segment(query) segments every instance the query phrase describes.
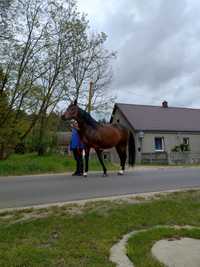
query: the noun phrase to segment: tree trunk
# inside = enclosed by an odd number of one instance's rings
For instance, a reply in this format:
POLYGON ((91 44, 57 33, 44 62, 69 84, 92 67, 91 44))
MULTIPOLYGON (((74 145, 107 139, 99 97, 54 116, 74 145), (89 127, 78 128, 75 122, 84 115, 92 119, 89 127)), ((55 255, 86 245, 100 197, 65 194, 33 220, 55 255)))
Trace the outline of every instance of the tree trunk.
POLYGON ((40 127, 39 131, 38 146, 38 156, 42 156, 45 155, 46 151, 46 146, 44 142, 45 129, 46 119, 46 112, 42 112, 41 116, 40 127))
POLYGON ((0 160, 4 160, 7 159, 10 154, 11 154, 12 150, 13 149, 9 149, 4 145, 6 144, 0 144, 0 160))
POLYGON ((4 158, 4 153, 5 155, 4 149, 4 145, 2 144, 0 144, 0 160, 3 160, 4 158))

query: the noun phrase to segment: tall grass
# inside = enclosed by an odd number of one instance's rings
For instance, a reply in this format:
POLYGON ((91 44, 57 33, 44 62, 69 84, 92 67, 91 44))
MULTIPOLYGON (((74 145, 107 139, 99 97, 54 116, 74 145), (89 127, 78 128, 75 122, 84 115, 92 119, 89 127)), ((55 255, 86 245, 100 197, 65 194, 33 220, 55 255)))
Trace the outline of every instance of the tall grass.
MULTIPOLYGON (((32 154, 18 155, 14 154, 6 160, 2 161, 0 161, 0 176, 16 175, 35 174, 46 173, 69 172, 73 171, 75 168, 75 162, 72 156, 64 156, 55 154, 51 155, 41 156, 40 157, 33 153, 32 154)), ((97 160, 90 160, 90 170, 101 170, 101 166, 97 160)), ((108 169, 114 169, 116 168, 113 164, 109 163, 107 165, 108 169)))

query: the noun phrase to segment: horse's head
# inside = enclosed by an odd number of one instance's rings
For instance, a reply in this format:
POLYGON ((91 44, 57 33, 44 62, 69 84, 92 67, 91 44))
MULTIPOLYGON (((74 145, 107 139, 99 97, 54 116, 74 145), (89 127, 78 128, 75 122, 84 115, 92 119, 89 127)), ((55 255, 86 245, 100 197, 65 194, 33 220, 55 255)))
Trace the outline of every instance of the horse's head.
POLYGON ((79 109, 77 105, 77 100, 75 100, 73 104, 72 102, 68 107, 64 113, 61 117, 63 120, 73 119, 77 119, 78 115, 78 109, 79 109))

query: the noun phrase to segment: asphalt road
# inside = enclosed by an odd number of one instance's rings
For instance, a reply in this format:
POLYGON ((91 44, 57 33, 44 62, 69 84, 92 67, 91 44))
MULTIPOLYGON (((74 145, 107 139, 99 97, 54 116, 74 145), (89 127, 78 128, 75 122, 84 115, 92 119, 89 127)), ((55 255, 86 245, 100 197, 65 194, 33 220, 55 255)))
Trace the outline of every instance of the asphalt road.
POLYGON ((93 198, 137 193, 162 191, 176 189, 200 187, 200 168, 165 168, 161 169, 139 170, 128 172, 123 176, 118 176, 111 172, 107 178, 102 178, 100 173, 90 173, 88 178, 76 177, 66 174, 48 175, 9 177, 0 177, 0 209, 45 204, 93 198))

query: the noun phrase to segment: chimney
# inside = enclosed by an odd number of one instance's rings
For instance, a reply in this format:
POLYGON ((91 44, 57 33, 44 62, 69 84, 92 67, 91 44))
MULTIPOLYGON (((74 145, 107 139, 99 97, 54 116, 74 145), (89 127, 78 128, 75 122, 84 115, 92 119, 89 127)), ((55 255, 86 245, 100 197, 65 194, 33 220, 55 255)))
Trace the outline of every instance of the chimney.
POLYGON ((168 108, 168 102, 167 101, 163 101, 162 104, 163 109, 164 108, 168 108))

